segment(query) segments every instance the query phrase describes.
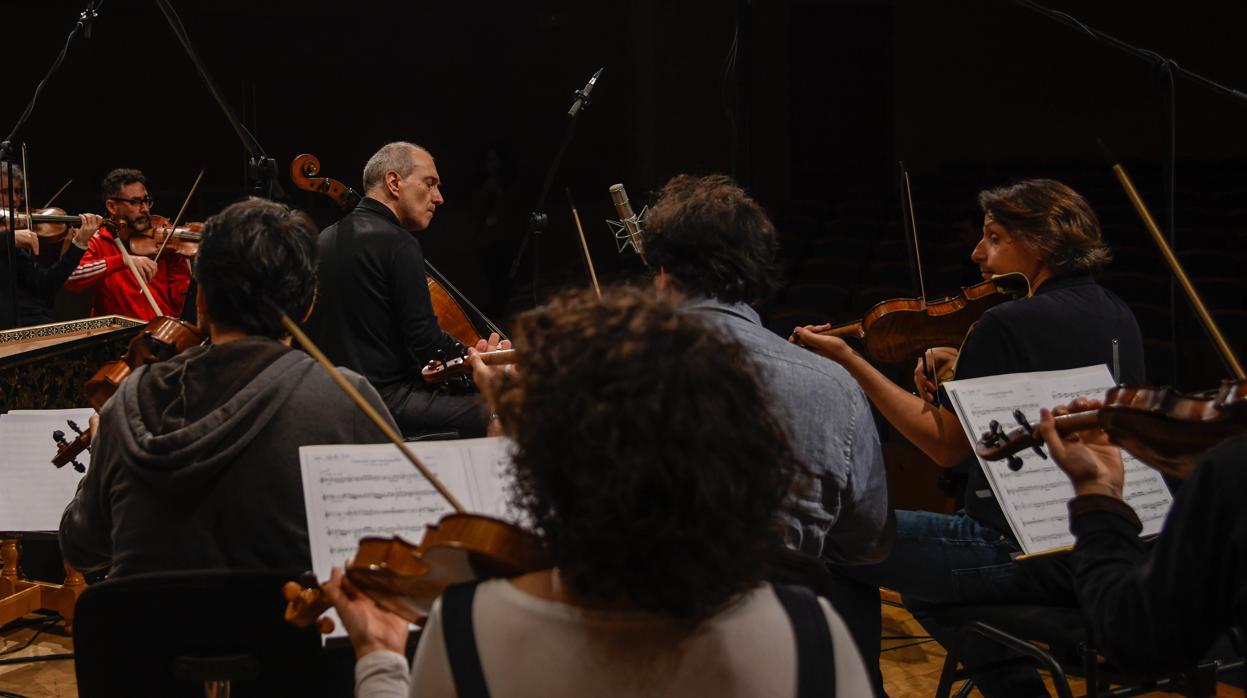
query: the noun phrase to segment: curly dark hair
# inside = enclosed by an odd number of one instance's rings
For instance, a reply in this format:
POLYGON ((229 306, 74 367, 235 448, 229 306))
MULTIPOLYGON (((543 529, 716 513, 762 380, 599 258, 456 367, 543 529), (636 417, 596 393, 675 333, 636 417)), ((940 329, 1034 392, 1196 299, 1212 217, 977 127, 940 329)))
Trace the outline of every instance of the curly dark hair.
POLYGON ((200 249, 195 262, 195 275, 204 293, 207 311, 213 322, 254 335, 279 339, 287 336, 276 307, 298 322, 305 316, 315 298, 317 259, 317 231, 310 218, 279 203, 259 198, 252 198, 232 205, 205 221, 200 249))
POLYGON ((101 195, 105 200, 118 195, 123 187, 136 182, 146 185, 147 180, 143 173, 137 169, 119 168, 111 171, 105 176, 101 183, 101 195))
POLYGON ((635 289, 614 288, 600 300, 587 293, 564 294, 518 318, 514 337, 521 369, 503 379, 494 403, 504 430, 516 440, 513 502, 530 517, 573 596, 591 603, 621 603, 683 619, 700 620, 763 579, 765 568, 783 542, 775 520, 795 477, 802 469, 779 422, 770 412, 746 352, 670 302, 635 289))
POLYGON ((1111 261, 1110 249, 1103 243, 1098 218, 1085 199, 1070 187, 1058 181, 1047 179, 1021 180, 1013 185, 982 191, 978 197, 980 207, 1013 235, 1036 252, 1048 267, 1057 275, 1091 271, 1111 261))
POLYGON ((780 268, 777 262, 778 240, 774 226, 762 208, 727 175, 702 176, 678 175, 667 182, 642 222, 642 241, 647 263, 655 270, 661 269, 671 276, 677 288, 686 293, 716 298, 724 302, 758 303, 770 297, 780 286, 780 268))

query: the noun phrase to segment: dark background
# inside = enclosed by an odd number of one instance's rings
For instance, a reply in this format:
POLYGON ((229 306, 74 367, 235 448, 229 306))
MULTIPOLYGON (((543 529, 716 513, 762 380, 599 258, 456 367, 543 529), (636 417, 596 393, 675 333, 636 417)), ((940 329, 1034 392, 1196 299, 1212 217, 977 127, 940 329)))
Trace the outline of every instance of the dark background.
MULTIPOLYGON (((731 172, 751 190, 779 222, 794 284, 827 284, 826 303, 784 294, 765 310, 777 331, 804 313, 842 320, 860 316, 876 298, 865 287, 915 293, 899 228, 893 169, 902 158, 913 174, 925 269, 945 269, 926 289, 935 298, 975 280, 963 236, 975 228, 974 192, 1024 175, 1064 178, 1087 195, 1126 250, 1149 245, 1093 143, 1103 136, 1133 173, 1162 221, 1167 124, 1155 67, 1015 4, 998 0, 895 1, 727 0, 453 3, 173 1, 195 46, 225 97, 279 166, 287 199, 327 224, 340 214, 327 198, 293 189, 286 171, 293 156, 307 151, 320 157, 324 174, 357 187, 364 160, 385 141, 408 138, 436 155, 447 201, 422 239, 427 255, 468 296, 499 322, 533 302, 531 250, 515 283, 505 279, 544 175, 563 136, 571 95, 597 67, 606 67, 546 203, 551 223, 542 241, 537 293, 587 282, 564 190, 577 202, 600 277, 632 278, 643 269, 631 252, 618 255, 603 220, 614 216, 606 188, 624 182, 638 207, 675 172, 731 172), (805 264, 811 258, 843 262, 844 275, 805 264), (846 235, 846 221, 863 221, 846 235)), ((138 167, 148 174, 157 212, 172 217, 199 169, 208 171, 189 212, 198 221, 246 193, 246 152, 152 1, 104 0, 90 40, 78 39, 44 92, 22 137, 29 145, 33 202, 39 204, 68 178, 75 181, 59 203, 71 211, 101 210, 97 182, 113 167, 138 167)), ((1179 77, 1175 86, 1177 243, 1239 259, 1237 267, 1191 270, 1193 276, 1242 278, 1241 193, 1247 193, 1247 107, 1179 77)), ((1146 0, 1051 0, 1050 4, 1133 44, 1154 50, 1221 83, 1247 89, 1247 70, 1237 38, 1247 14, 1239 3, 1146 0)), ((7 133, 68 34, 86 0, 12 0, 3 3, 4 50, 10 54, 0 128, 7 133)), ((1179 327, 1168 326, 1168 296, 1138 300, 1167 314, 1144 329, 1153 339, 1149 371, 1157 380, 1203 387, 1225 374, 1179 303, 1179 327)), ((1218 314, 1241 329, 1241 297, 1231 291, 1218 314)))

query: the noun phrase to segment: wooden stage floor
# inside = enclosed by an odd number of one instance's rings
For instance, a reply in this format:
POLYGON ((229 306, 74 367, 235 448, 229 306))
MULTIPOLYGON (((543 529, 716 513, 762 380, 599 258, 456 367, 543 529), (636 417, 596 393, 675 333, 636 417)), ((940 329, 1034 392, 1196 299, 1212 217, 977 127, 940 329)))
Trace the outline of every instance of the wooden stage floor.
MULTIPOLYGON (((891 698, 929 698, 934 695, 945 654, 939 644, 926 638, 920 625, 901 607, 884 602, 883 637, 883 668, 885 687, 891 698)), ((16 693, 27 698, 73 698, 78 694, 71 660, 58 660, 24 664, 0 665, 0 692, 16 693)), ((11 632, 0 638, 0 660, 72 652, 72 640, 65 635, 63 625, 56 626, 38 635, 28 647, 13 651, 30 641, 37 626, 11 632)), ((1222 684, 1217 696, 1243 696, 1243 691, 1222 684)), ((1083 689, 1081 682, 1075 681, 1075 691, 1079 695, 1083 689)), ((1166 693, 1148 694, 1158 696, 1178 695, 1166 693)), ((980 695, 976 690, 972 695, 980 695)))

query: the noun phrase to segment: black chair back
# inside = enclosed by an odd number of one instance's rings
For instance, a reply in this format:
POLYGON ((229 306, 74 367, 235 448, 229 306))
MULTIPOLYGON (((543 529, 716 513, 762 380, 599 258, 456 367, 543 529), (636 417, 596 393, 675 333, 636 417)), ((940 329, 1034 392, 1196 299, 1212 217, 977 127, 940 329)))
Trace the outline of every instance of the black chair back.
POLYGON ((82 698, 113 696, 202 696, 208 682, 230 681, 233 696, 313 696, 335 681, 327 680, 320 638, 314 629, 300 629, 284 621, 282 586, 297 575, 254 571, 206 570, 137 575, 88 586, 77 603, 73 630, 78 691, 82 698))

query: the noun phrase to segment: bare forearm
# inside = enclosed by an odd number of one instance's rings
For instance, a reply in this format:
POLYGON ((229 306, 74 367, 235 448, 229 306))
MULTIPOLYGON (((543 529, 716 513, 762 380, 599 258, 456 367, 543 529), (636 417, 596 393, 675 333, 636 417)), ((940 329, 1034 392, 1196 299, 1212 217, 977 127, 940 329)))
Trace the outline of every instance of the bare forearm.
POLYGON ((856 354, 842 364, 861 386, 878 411, 909 440, 942 467, 955 466, 970 453, 970 448, 955 416, 946 410, 934 406, 892 382, 861 356, 856 354))

